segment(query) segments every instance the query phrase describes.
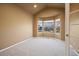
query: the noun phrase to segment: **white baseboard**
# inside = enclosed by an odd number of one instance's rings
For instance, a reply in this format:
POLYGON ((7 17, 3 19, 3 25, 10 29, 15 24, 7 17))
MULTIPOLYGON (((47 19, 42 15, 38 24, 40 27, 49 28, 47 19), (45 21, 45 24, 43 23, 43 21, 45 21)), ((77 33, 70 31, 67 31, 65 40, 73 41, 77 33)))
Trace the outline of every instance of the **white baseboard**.
POLYGON ((31 39, 33 37, 31 36, 22 41, 17 43, 5 48, 0 50, 0 52, 2 52, 12 47, 20 44, 27 40, 31 39))
POLYGON ((72 47, 77 56, 79 56, 79 54, 76 50, 72 45, 70 45, 71 49, 72 47))

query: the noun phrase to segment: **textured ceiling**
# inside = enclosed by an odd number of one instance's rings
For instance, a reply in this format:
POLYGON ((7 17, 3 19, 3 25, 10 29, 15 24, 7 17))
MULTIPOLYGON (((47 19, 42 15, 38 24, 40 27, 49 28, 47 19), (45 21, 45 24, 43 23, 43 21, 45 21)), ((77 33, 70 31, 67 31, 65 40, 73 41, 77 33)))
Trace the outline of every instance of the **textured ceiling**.
POLYGON ((26 11, 30 12, 30 13, 34 14, 47 7, 59 8, 63 8, 64 9, 65 8, 65 4, 61 3, 37 3, 36 2, 37 8, 35 8, 32 6, 36 3, 20 3, 16 5, 18 5, 18 6, 26 11))
POLYGON ((72 11, 79 10, 79 3, 71 3, 70 6, 70 11, 72 11))

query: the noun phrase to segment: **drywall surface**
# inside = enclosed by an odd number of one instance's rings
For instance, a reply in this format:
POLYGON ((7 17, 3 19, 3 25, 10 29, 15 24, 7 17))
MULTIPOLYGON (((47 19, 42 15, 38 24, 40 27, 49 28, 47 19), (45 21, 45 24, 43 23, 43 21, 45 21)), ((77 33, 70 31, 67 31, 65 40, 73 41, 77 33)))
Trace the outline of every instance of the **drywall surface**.
POLYGON ((79 49, 79 12, 75 13, 74 13, 70 15, 70 42, 74 48, 78 51, 79 49))
POLYGON ((33 18, 32 15, 27 12, 25 12, 25 11, 14 4, 0 4, 0 49, 2 49, 14 44, 19 42, 31 36, 32 36, 32 22, 33 18))

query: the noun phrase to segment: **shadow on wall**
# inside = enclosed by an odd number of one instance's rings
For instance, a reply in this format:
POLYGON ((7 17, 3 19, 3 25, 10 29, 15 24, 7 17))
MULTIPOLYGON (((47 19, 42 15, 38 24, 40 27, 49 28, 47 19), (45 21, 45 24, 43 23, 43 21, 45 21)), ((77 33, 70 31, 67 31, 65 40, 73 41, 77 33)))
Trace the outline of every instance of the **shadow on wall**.
POLYGON ((26 12, 20 8, 18 7, 14 4, 0 4, 0 49, 2 49, 9 46, 21 41, 25 40, 24 39, 32 36, 32 24, 33 16, 30 14, 26 12))

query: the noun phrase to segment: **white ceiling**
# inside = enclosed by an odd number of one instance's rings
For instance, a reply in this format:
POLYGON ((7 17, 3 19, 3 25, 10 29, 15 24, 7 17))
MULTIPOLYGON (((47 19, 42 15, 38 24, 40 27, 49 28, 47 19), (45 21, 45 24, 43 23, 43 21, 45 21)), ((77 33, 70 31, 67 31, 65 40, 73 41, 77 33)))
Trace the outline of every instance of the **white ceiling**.
POLYGON ((34 14, 47 7, 60 8, 65 8, 65 4, 61 3, 37 3, 36 2, 37 8, 35 8, 32 6, 36 3, 20 3, 16 5, 18 5, 18 6, 26 11, 30 12, 30 13, 34 14))

